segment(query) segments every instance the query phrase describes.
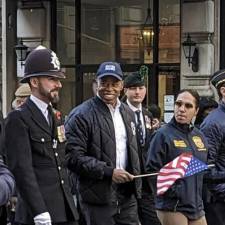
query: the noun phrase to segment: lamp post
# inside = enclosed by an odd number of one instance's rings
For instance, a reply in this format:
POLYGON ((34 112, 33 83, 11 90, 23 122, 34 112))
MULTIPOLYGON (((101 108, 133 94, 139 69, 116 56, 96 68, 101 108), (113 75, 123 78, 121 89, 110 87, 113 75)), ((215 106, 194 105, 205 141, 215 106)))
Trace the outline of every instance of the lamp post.
POLYGON ((28 51, 28 47, 27 46, 23 44, 22 39, 20 39, 19 42, 15 47, 15 49, 18 61, 21 61, 21 68, 23 64, 22 65, 22 61, 24 61, 26 59, 28 51))
POLYGON ((192 41, 191 38, 190 33, 189 35, 188 33, 187 38, 182 44, 185 57, 188 61, 188 66, 190 67, 192 64, 192 70, 193 72, 197 72, 198 70, 198 48, 196 48, 196 42, 192 41))
POLYGON ((153 22, 151 16, 150 0, 148 1, 147 16, 144 23, 141 28, 141 37, 140 39, 142 40, 144 49, 145 50, 147 51, 148 55, 150 55, 150 53, 153 47, 153 39, 154 35, 153 28, 153 22))

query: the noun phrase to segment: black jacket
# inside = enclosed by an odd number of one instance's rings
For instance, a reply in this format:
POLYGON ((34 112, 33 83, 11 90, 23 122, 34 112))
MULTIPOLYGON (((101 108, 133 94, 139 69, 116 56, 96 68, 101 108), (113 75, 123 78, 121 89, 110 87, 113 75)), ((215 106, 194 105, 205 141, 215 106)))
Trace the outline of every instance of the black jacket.
MULTIPOLYGON (((158 172, 163 166, 170 162, 178 156, 184 152, 191 152, 195 157, 204 162, 206 162, 207 156, 207 144, 204 136, 198 129, 194 127, 190 127, 187 125, 183 125, 176 123, 174 117, 170 122, 159 129, 155 133, 151 141, 150 146, 148 151, 147 166, 148 171, 154 171, 158 172)), ((177 180, 173 186, 169 188, 167 192, 162 195, 156 197, 156 208, 160 210, 172 211, 176 211, 181 212, 186 215, 190 219, 197 219, 204 215, 203 206, 202 195, 203 177, 203 173, 197 173, 197 174, 177 180)))
POLYGON ((64 161, 65 159, 65 144, 59 142, 57 135, 51 131, 49 126, 45 118, 42 113, 34 103, 29 99, 19 109, 11 112, 7 117, 5 125, 5 144, 7 150, 8 164, 15 177, 18 190, 18 199, 16 211, 16 221, 25 224, 32 224, 35 216, 44 212, 49 212, 52 220, 54 223, 59 222, 74 221, 78 216, 68 184, 68 176, 64 161), (53 147, 53 140, 57 140, 58 144, 53 147))
MULTIPOLYGON (((66 135, 67 139, 66 151, 67 155, 68 168, 74 172, 75 172, 78 177, 78 190, 84 202, 98 204, 108 204, 111 200, 113 187, 112 182, 112 176, 113 170, 116 166, 116 148, 114 127, 111 114, 106 104, 98 97, 91 98, 79 106, 73 109, 68 118, 65 124, 66 135)), ((123 103, 121 103, 120 111, 125 124, 127 135, 127 144, 129 164, 127 171, 135 175, 140 173, 140 167, 135 132, 135 127, 134 116, 131 110, 123 103)), ((135 178, 135 181, 125 184, 128 185, 127 190, 135 192, 138 197, 140 197, 141 180, 135 178)))
POLYGON ((146 173, 146 169, 145 167, 147 155, 147 151, 149 146, 153 131, 152 128, 152 122, 153 118, 151 113, 145 109, 143 108, 142 107, 142 112, 144 120, 145 130, 145 142, 144 146, 140 146, 138 143, 139 152, 141 161, 141 167, 142 173, 146 173))

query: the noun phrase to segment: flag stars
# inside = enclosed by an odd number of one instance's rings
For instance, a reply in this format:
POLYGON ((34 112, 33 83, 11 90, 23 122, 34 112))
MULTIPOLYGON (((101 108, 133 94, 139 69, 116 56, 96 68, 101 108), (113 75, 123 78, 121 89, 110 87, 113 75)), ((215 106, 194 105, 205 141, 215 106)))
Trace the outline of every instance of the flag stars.
POLYGON ((195 174, 199 173, 204 170, 208 169, 208 166, 203 162, 192 156, 192 154, 187 155, 187 153, 183 153, 172 161, 167 164, 162 168, 160 170, 159 174, 157 178, 157 195, 161 195, 165 193, 173 184, 177 179, 180 179, 184 177, 191 176, 195 174), (177 175, 178 170, 179 171, 179 175, 177 175))

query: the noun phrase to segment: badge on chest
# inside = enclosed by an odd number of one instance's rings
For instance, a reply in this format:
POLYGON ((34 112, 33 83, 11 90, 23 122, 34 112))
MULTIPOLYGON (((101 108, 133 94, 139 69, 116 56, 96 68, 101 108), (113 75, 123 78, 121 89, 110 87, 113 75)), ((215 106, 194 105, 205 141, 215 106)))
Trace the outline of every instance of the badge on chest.
POLYGON ((196 146, 199 152, 200 151, 206 151, 206 149, 204 144, 201 138, 202 137, 197 136, 193 136, 192 139, 196 146))
POLYGON ((57 136, 60 143, 64 142, 65 140, 66 142, 65 130, 64 125, 60 125, 62 126, 57 126, 57 136))
POLYGON ((187 147, 186 143, 182 140, 173 140, 175 148, 176 147, 186 148, 187 147))

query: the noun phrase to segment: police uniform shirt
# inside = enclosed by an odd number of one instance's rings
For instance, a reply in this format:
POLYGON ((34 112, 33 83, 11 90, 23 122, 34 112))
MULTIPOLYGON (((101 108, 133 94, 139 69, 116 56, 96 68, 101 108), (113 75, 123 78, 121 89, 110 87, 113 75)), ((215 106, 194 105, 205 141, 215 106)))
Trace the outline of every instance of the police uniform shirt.
POLYGON ((48 112, 48 108, 47 110, 48 104, 38 98, 33 95, 31 95, 30 97, 30 101, 31 99, 33 103, 34 102, 36 106, 40 109, 45 118, 49 125, 48 112))

